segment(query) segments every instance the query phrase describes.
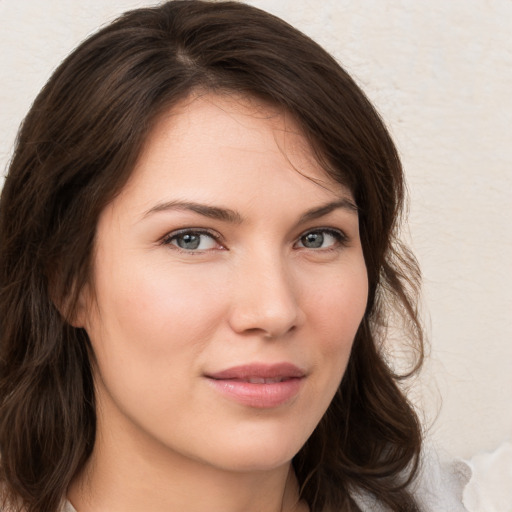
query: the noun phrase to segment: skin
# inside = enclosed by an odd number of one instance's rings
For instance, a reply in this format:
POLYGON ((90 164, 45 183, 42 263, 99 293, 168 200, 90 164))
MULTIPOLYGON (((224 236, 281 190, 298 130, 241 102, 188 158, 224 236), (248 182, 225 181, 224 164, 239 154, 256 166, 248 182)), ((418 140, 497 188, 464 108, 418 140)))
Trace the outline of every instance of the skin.
POLYGON ((341 381, 367 300, 367 276, 359 235, 358 217, 350 191, 327 176, 314 159, 311 151, 292 118, 268 106, 248 99, 205 94, 188 99, 163 116, 152 131, 128 184, 103 212, 98 223, 92 285, 83 291, 76 324, 87 329, 96 358, 95 376, 98 411, 97 437, 91 460, 69 489, 69 498, 79 512, 155 511, 264 512, 308 510, 299 500, 297 485, 290 462, 319 422, 341 381), (263 408, 242 404, 219 392, 205 376, 240 364, 290 362, 305 372, 296 395, 278 406, 263 408), (183 229, 200 241, 198 248, 184 247, 183 229), (230 212, 214 219, 204 205, 230 212), (331 208, 313 216, 311 212, 329 204, 331 208))

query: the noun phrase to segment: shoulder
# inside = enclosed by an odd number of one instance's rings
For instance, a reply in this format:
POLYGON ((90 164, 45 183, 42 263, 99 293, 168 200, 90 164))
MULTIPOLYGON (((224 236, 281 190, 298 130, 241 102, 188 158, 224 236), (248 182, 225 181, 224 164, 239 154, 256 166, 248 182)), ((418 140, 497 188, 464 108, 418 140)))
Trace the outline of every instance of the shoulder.
POLYGON ((468 463, 460 459, 448 459, 442 456, 436 451, 429 447, 424 451, 418 476, 412 484, 410 489, 417 502, 419 509, 423 512, 468 512, 463 503, 464 490, 473 475, 468 463))
MULTIPOLYGON (((472 474, 471 469, 467 463, 461 460, 444 461, 433 449, 429 448, 423 451, 419 470, 415 479, 409 486, 409 490, 415 499, 420 512, 468 512, 463 503, 463 495, 464 489, 470 480, 472 474)), ((357 493, 353 497, 362 511, 367 512, 389 512, 386 507, 377 502, 375 498, 366 494, 357 493)))
POLYGON ((512 443, 508 441, 498 446, 494 451, 479 453, 466 462, 471 472, 471 477, 464 490, 463 500, 468 512, 512 510, 512 443))
POLYGON ((512 502, 512 443, 504 442, 493 451, 480 453, 467 460, 459 459, 448 459, 431 448, 427 448, 424 453, 421 469, 417 480, 411 487, 411 491, 414 495, 422 512, 476 512, 496 510, 509 510, 512 502))

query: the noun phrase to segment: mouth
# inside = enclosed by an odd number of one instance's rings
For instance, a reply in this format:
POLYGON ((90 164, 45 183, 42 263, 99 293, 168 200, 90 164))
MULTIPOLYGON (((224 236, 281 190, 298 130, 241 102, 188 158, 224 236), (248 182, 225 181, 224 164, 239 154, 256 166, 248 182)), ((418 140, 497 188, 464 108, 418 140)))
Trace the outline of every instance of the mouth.
POLYGON ((206 374, 207 377, 217 380, 231 380, 251 382, 256 384, 273 383, 295 378, 301 378, 305 377, 305 372, 297 366, 291 363, 264 364, 256 363, 243 365, 233 367, 213 373, 206 374))
POLYGON ((231 380, 237 382, 247 382, 253 384, 270 384, 282 382, 290 379, 290 377, 279 377, 271 378, 253 377, 249 377, 245 379, 225 379, 227 380, 231 380))
POLYGON ((233 367, 217 372, 204 375, 212 387, 224 397, 244 406, 261 409, 272 409, 290 403, 298 394, 306 377, 306 373, 298 367, 289 363, 281 363, 272 365, 258 364, 252 364, 233 367))

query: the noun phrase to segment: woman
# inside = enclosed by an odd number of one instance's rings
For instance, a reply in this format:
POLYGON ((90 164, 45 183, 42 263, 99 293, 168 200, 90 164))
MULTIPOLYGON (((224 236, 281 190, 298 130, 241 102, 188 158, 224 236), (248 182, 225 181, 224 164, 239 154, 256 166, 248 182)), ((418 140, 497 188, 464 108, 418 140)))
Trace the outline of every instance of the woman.
POLYGON ((0 203, 1 368, 0 383, 0 442, 4 508, 30 511, 171 510, 249 511, 420 510, 413 492, 421 448, 421 427, 381 349, 391 315, 402 315, 415 357, 411 374, 422 365, 422 333, 415 306, 419 275, 414 258, 394 239, 405 190, 397 152, 379 116, 353 81, 323 49, 281 20, 242 3, 171 1, 159 7, 130 12, 89 38, 64 61, 41 92, 23 124, 0 203))

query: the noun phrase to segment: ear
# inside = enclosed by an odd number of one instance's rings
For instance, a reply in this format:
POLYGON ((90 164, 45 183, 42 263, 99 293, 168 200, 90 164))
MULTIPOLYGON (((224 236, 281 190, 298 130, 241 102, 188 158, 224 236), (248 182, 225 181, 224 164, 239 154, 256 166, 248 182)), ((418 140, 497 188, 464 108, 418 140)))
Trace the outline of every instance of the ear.
POLYGON ((82 287, 77 296, 74 304, 69 304, 68 313, 65 318, 69 324, 76 328, 86 328, 90 302, 91 304, 90 298, 89 285, 87 284, 82 287))
POLYGON ((85 328, 87 324, 88 313, 91 302, 91 294, 89 284, 84 284, 77 293, 75 289, 77 283, 74 283, 69 290, 59 290, 58 294, 54 287, 51 294, 53 303, 65 321, 72 326, 76 328, 85 328))

